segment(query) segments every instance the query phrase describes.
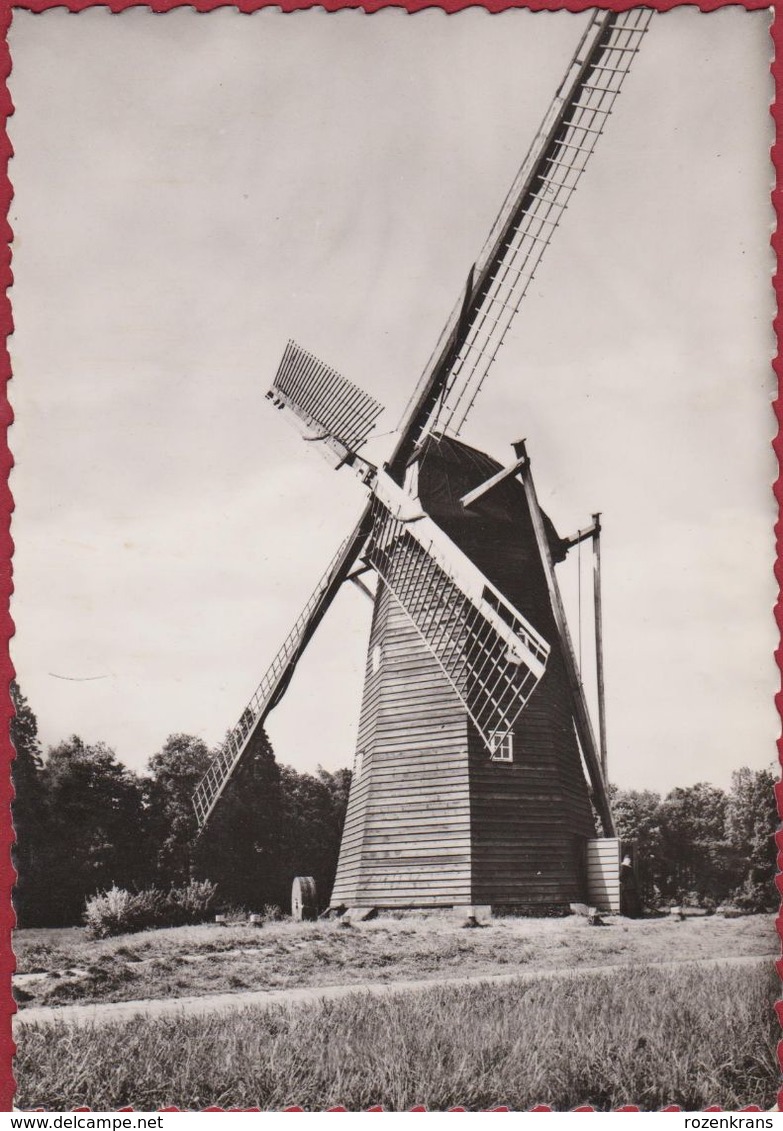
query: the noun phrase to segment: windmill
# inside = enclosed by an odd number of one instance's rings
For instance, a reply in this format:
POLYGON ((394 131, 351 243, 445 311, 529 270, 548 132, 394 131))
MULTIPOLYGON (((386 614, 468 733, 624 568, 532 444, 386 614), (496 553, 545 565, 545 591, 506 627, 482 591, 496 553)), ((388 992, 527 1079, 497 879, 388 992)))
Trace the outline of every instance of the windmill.
MULTIPOLYGON (((199 824, 204 828, 259 727, 284 694, 304 650, 344 581, 354 581, 373 599, 373 613, 353 777, 331 906, 353 908, 447 906, 468 908, 558 906, 590 898, 618 910, 620 851, 607 793, 600 637, 597 630, 600 743, 596 743, 554 568, 572 546, 592 537, 598 565, 599 519, 570 538, 560 538, 539 505, 525 443, 514 444, 514 459, 505 467, 460 439, 460 434, 532 279, 597 144, 652 17, 650 10, 595 12, 404 415, 390 457, 378 467, 360 454, 382 408, 371 396, 290 341, 266 397, 335 468, 350 467, 370 496, 357 523, 340 546, 223 747, 197 788, 193 802, 199 824), (591 803, 599 817, 603 836, 598 838, 591 803)), ((309 884, 299 884, 296 905, 313 898, 309 884)), ((596 591, 597 627, 600 631, 600 589, 596 591)))

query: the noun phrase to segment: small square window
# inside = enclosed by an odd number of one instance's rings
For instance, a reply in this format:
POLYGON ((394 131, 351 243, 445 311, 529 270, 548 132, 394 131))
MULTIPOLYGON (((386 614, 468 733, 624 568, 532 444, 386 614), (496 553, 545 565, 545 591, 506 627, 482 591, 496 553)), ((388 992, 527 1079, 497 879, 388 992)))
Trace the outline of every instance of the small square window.
POLYGON ((490 748, 492 761, 509 763, 513 762, 513 732, 508 732, 492 731, 490 734, 490 748))

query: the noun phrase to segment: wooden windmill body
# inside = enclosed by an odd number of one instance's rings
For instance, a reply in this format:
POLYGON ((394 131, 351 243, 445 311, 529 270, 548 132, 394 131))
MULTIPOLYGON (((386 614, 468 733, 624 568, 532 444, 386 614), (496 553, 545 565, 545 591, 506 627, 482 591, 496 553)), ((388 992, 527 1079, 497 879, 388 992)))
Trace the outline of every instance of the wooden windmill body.
POLYGON ((373 614, 351 791, 331 905, 342 908, 448 906, 515 908, 561 906, 588 898, 596 857, 595 809, 619 874, 619 853, 605 781, 605 746, 594 737, 555 575, 555 565, 577 541, 598 535, 599 523, 562 540, 539 508, 525 444, 515 445, 515 459, 506 467, 458 439, 460 432, 594 150, 649 23, 650 10, 638 10, 594 13, 561 84, 411 401, 386 463, 376 467, 359 453, 382 407, 371 397, 290 341, 267 397, 335 467, 351 467, 370 495, 356 527, 343 542, 193 798, 199 824, 206 824, 255 732, 285 692, 301 655, 344 581, 353 580, 373 599, 373 614), (375 575, 375 589, 366 586, 364 575, 375 575))
MULTIPOLYGON (((351 793, 331 904, 351 907, 468 906, 517 907, 566 904, 586 899, 586 843, 596 832, 572 716, 564 659, 558 646, 551 650, 543 677, 506 738, 490 756, 460 697, 388 587, 381 584, 375 600, 351 793)), ((510 478, 467 510, 460 499, 501 469, 491 458, 447 437, 430 437, 415 461, 421 505, 502 592, 549 639, 557 638, 547 585, 523 486, 510 478)), ((561 556, 561 542, 547 523, 553 556, 561 556)))

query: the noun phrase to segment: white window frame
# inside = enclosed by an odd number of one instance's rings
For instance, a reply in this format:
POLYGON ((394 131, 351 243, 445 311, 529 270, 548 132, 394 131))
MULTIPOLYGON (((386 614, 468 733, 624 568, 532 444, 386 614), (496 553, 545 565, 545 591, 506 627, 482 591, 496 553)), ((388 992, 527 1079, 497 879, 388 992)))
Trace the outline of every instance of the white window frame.
POLYGON ((513 763, 513 732, 490 731, 490 743, 491 761, 508 764, 513 763))

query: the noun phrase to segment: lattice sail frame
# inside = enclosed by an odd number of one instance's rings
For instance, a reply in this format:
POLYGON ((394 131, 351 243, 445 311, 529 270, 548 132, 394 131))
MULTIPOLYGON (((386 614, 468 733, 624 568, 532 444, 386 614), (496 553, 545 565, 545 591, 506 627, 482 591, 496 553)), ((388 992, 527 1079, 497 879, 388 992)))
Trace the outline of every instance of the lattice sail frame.
POLYGON ((378 472, 372 504, 373 528, 365 557, 399 603, 447 676, 488 748, 508 734, 544 673, 551 647, 461 550, 384 472, 378 472))
POLYGON ((597 13, 592 22, 606 24, 591 49, 587 43, 575 56, 570 69, 534 141, 486 245, 491 248, 508 218, 510 203, 520 193, 516 211, 477 310, 473 312, 470 330, 454 362, 441 400, 425 431, 440 431, 458 437, 554 233, 587 166, 654 12, 642 7, 618 15, 597 13))
POLYGON ((352 534, 343 542, 313 591, 292 628, 243 711, 237 724, 231 731, 223 747, 215 757, 197 787, 192 800, 199 826, 205 825, 247 748, 258 726, 262 722, 285 679, 296 665, 314 612, 327 591, 352 539, 352 534))
POLYGON ((305 438, 311 441, 322 441, 317 445, 321 451, 330 452, 340 463, 359 450, 365 442, 383 408, 373 397, 294 342, 289 340, 271 387, 266 395, 276 407, 290 409, 300 430, 305 432, 305 438), (308 429, 314 430, 312 434, 307 434, 308 429))

